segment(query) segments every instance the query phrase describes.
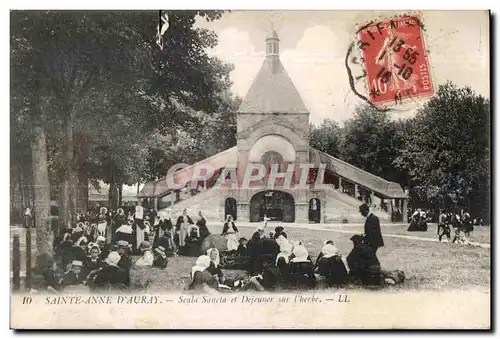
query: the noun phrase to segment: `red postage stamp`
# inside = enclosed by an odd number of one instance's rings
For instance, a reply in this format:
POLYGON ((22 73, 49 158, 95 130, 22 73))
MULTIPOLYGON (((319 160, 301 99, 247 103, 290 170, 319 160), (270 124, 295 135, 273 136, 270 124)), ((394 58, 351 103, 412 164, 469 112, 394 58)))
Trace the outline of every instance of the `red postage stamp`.
POLYGON ((420 20, 418 16, 404 16, 377 22, 373 22, 362 27, 359 31, 359 46, 362 50, 365 66, 369 92, 371 102, 376 105, 381 105, 391 103, 401 103, 404 99, 428 97, 434 94, 434 89, 431 78, 429 63, 420 20))

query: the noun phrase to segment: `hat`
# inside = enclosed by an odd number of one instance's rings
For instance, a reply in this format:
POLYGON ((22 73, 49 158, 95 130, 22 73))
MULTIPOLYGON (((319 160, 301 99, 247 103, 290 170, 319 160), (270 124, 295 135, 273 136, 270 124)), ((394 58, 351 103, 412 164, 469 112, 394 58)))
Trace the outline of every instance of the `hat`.
POLYGON ((359 206, 359 211, 367 211, 369 210, 369 206, 365 203, 363 203, 363 204, 359 206))
POLYGON ((100 241, 105 242, 106 242, 106 238, 103 236, 98 236, 96 240, 96 242, 102 242, 100 241))
POLYGON ((151 250, 152 248, 151 243, 147 241, 143 241, 140 245, 140 250, 143 251, 151 250))
POLYGON ((102 253, 101 252, 101 250, 97 244, 93 243, 89 243, 88 247, 89 249, 89 254, 93 249, 97 249, 98 250, 98 254, 102 253))
POLYGON ((118 252, 114 251, 110 252, 105 260, 105 261, 108 265, 112 265, 116 266, 120 260, 121 258, 120 254, 118 252))
POLYGON ((239 240, 239 242, 248 241, 245 237, 241 237, 239 240))
POLYGON ((165 248, 163 246, 159 246, 155 248, 155 251, 159 252, 161 254, 165 254, 165 248))
POLYGON ((302 245, 297 245, 299 246, 294 246, 293 251, 292 253, 296 256, 292 259, 292 262, 301 262, 308 261, 308 254, 309 256, 307 249, 302 245))
POLYGON ((131 226, 129 225, 121 225, 115 232, 115 233, 119 233, 132 234, 133 232, 133 230, 131 226))
POLYGON ((78 260, 73 260, 71 264, 73 266, 79 266, 79 267, 83 266, 83 262, 78 260))
POLYGON ((362 235, 356 234, 357 235, 354 235, 349 239, 354 242, 359 242, 363 241, 364 237, 362 235))
POLYGON ((83 232, 83 229, 81 227, 77 226, 77 227, 73 229, 73 231, 74 233, 83 232))
POLYGON ((338 250, 335 246, 330 244, 325 244, 327 245, 324 245, 321 251, 323 253, 323 257, 326 258, 330 258, 336 255, 338 255, 338 250))
POLYGON ((117 211, 117 213, 124 213, 124 210, 122 208, 118 208, 117 211))
POLYGON ((88 240, 85 236, 81 236, 76 242, 77 247, 78 246, 81 246, 83 244, 87 245, 88 244, 88 240))
POLYGON ((129 245, 130 244, 126 241, 124 240, 120 240, 117 242, 117 246, 120 247, 128 247, 129 245))
POLYGON ((329 244, 329 243, 333 245, 333 241, 331 240, 326 240, 328 241, 324 241, 323 245, 325 245, 329 244))
POLYGON ((277 226, 275 229, 275 233, 280 233, 284 231, 284 227, 281 226, 277 226))

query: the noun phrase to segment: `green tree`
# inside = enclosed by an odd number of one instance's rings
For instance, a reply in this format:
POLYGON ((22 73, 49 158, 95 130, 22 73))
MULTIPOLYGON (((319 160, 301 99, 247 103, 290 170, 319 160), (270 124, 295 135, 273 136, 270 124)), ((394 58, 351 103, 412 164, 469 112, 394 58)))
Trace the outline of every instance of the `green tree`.
POLYGON ((343 136, 343 131, 340 127, 338 123, 333 120, 326 119, 318 126, 316 126, 311 124, 310 129, 310 145, 315 148, 321 151, 331 155, 335 157, 341 157, 341 148, 343 136))
POLYGON ((449 82, 444 85, 439 86, 436 96, 429 100, 414 118, 413 127, 408 133, 405 149, 397 160, 396 165, 409 173, 412 191, 416 200, 426 203, 434 203, 440 207, 469 209, 474 215, 481 214, 486 219, 489 215, 490 175, 490 105, 489 100, 477 94, 470 87, 459 87, 449 82))
MULTIPOLYGON (((216 44, 217 39, 213 32, 195 27, 195 17, 202 16, 209 20, 219 19, 222 11, 181 11, 169 12, 169 28, 164 38, 165 47, 162 51, 156 46, 155 37, 158 12, 152 11, 131 12, 65 11, 11 11, 11 100, 13 129, 24 134, 30 142, 35 139, 37 147, 33 147, 33 164, 45 159, 53 185, 60 194, 60 209, 62 224, 67 224, 77 208, 79 192, 77 185, 85 193, 89 179, 102 179, 114 185, 119 185, 133 176, 141 177, 147 153, 147 135, 174 135, 191 117, 181 106, 211 114, 217 111, 222 99, 222 93, 229 88, 229 67, 218 60, 207 55, 205 51, 216 44), (45 140, 46 146, 42 148, 40 140, 45 140), (47 137, 40 139, 41 132, 47 137)), ((46 178, 34 173, 33 177, 46 178)), ((43 183, 49 191, 49 183, 43 183)))
POLYGON ((405 183, 404 174, 400 171, 394 168, 393 162, 399 155, 404 143, 405 123, 401 121, 391 121, 390 117, 387 112, 381 112, 367 105, 357 107, 353 117, 344 124, 344 135, 341 154, 342 159, 354 165, 375 175, 380 176, 390 181, 394 181, 404 185, 405 183))

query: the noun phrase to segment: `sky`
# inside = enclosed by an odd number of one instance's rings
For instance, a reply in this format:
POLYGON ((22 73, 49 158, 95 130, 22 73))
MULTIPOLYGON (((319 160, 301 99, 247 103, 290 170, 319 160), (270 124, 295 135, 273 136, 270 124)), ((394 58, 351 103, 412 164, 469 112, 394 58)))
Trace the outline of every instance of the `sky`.
MULTIPOLYGON (((272 26, 277 32, 280 39, 280 59, 310 112, 310 121, 317 124, 324 119, 332 119, 341 123, 350 118, 355 107, 363 102, 351 91, 344 62, 348 46, 355 38, 355 32, 358 25, 373 20, 389 18, 406 12, 358 11, 233 11, 224 15, 220 20, 210 23, 200 20, 197 25, 216 31, 220 43, 208 53, 234 65, 235 69, 231 74, 233 92, 240 97, 245 96, 265 57, 265 38, 272 26)), ((469 86, 479 94, 489 97, 489 17, 487 11, 424 11, 420 13, 425 29, 424 36, 431 68, 431 76, 435 85, 443 84, 448 80, 460 86, 469 86)), ((412 116, 418 108, 424 104, 426 100, 420 99, 401 106, 392 113, 395 118, 412 116)))

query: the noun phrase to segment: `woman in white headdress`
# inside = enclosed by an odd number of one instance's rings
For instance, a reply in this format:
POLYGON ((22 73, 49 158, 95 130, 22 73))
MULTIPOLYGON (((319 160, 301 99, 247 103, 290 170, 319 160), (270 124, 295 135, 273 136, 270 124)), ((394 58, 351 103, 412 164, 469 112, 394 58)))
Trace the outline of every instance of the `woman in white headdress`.
POLYGON ((209 266, 207 270, 211 275, 216 277, 217 278, 219 283, 223 283, 223 274, 220 265, 220 256, 219 252, 217 248, 212 248, 208 250, 207 251, 207 257, 208 255, 211 261, 209 266))
POLYGON ((290 245, 292 248, 293 246, 283 235, 279 235, 276 239, 276 243, 280 246, 280 250, 282 246, 286 244, 286 245, 290 245))
POLYGON ((318 268, 318 272, 321 276, 325 277, 327 282, 329 286, 338 285, 344 284, 346 282, 348 273, 347 272, 346 266, 343 261, 340 253, 333 243, 326 243, 323 247, 320 256, 315 264, 318 268))
POLYGON ((106 207, 100 207, 100 212, 98 216, 98 221, 97 228, 99 235, 107 237, 107 230, 109 222, 109 220, 108 211, 106 207))
POLYGON ((210 257, 206 255, 201 255, 197 260, 195 266, 192 267, 191 276, 191 282, 189 286, 189 289, 193 290, 216 293, 217 292, 218 282, 207 270, 211 263, 210 257))
POLYGON ((293 257, 290 262, 290 269, 291 277, 292 281, 296 287, 301 288, 312 288, 315 286, 316 280, 314 273, 314 266, 311 261, 307 250, 301 243, 294 246, 292 253, 293 257))
POLYGON ((152 252, 152 248, 151 244, 147 241, 143 241, 140 245, 140 250, 142 254, 142 255, 135 263, 136 266, 143 267, 151 267, 153 264, 154 260, 154 256, 152 252))
POLYGON ((194 224, 194 223, 187 213, 187 209, 184 209, 182 215, 178 217, 176 225, 176 230, 178 230, 179 234, 179 247, 184 247, 186 244, 186 237, 188 236, 188 232, 190 227, 190 225, 194 224))
POLYGON ((223 227, 223 230, 221 235, 225 236, 227 240, 227 250, 230 252, 234 251, 235 253, 237 250, 239 245, 238 236, 238 229, 235 224, 231 215, 227 215, 227 217, 223 227))

